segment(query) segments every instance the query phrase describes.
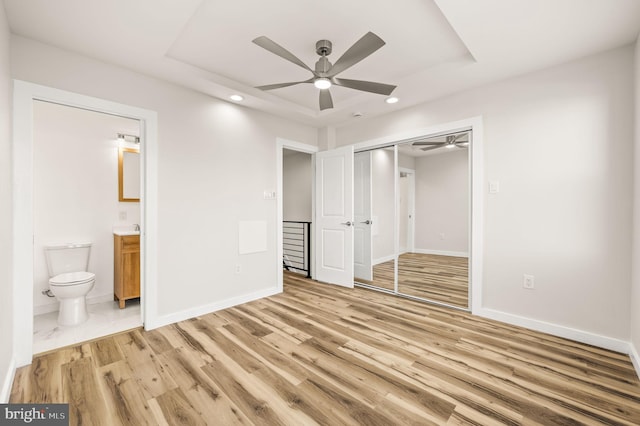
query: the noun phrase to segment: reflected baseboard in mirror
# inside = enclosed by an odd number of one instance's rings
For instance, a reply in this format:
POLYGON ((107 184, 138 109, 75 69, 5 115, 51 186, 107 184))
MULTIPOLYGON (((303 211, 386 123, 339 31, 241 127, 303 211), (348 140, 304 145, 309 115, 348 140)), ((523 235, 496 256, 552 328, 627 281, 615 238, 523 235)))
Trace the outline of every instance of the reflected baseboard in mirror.
POLYGON ((395 260, 391 260, 373 266, 373 280, 366 280, 355 276, 354 282, 391 291, 395 291, 394 284, 394 272, 395 260))
POLYGON ((468 308, 469 293, 468 278, 468 258, 428 254, 406 253, 399 256, 398 271, 398 293, 466 309, 468 308))

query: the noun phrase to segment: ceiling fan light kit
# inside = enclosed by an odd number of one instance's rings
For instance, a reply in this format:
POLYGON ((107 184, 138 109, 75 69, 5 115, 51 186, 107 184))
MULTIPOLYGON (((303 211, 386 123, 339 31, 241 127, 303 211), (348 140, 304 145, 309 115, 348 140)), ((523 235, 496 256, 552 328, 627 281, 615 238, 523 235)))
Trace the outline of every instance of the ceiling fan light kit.
POLYGON ((330 88, 332 84, 330 80, 327 78, 322 78, 322 77, 314 80, 314 86, 317 88, 321 90, 325 90, 330 88))
POLYGON ((256 87, 262 90, 270 90, 287 87, 304 83, 313 83, 316 88, 320 89, 319 98, 320 110, 333 108, 333 101, 329 89, 333 85, 344 87, 356 90, 389 96, 397 86, 361 80, 341 79, 335 76, 341 72, 351 67, 367 57, 383 46, 385 42, 374 33, 369 32, 353 44, 333 65, 326 57, 332 53, 332 43, 328 40, 319 40, 316 44, 316 53, 320 56, 313 70, 293 54, 265 36, 259 37, 253 40, 255 44, 274 54, 307 70, 314 75, 309 79, 301 81, 266 85, 256 87))

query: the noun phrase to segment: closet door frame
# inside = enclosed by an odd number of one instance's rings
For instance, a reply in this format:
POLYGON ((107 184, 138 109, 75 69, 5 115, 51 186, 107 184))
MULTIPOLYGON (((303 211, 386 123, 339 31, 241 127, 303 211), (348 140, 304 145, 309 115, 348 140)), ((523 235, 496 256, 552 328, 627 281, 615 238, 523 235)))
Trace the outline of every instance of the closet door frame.
MULTIPOLYGON (((353 145, 355 152, 392 146, 413 141, 419 139, 466 131, 471 131, 472 142, 469 147, 469 186, 470 190, 469 219, 469 301, 467 309, 451 306, 452 308, 469 311, 473 314, 479 314, 482 309, 483 221, 483 122, 482 115, 461 120, 435 125, 386 136, 361 142, 353 145)), ((398 215, 398 207, 396 202, 395 241, 395 291, 397 295, 398 277, 398 237, 399 227, 397 219, 398 215)), ((396 199, 398 188, 398 159, 396 146, 395 165, 395 177, 396 199)))

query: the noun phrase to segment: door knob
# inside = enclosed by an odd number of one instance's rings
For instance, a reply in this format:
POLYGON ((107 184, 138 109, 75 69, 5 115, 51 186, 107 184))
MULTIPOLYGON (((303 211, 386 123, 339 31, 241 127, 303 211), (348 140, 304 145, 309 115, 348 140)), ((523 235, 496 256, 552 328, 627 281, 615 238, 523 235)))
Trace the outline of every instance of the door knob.
POLYGON ((367 220, 363 222, 360 223, 370 225, 373 223, 371 220, 367 220))
POLYGON ((348 226, 352 226, 352 222, 350 221, 346 221, 348 222, 342 223, 341 224, 350 227, 348 226))

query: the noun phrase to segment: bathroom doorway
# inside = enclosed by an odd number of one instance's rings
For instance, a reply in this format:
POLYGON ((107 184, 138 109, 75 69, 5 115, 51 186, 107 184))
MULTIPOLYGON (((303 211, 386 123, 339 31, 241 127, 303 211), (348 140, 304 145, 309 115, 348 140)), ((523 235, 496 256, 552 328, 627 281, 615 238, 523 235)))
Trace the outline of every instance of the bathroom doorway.
MULTIPOLYGON (((16 80, 14 84, 14 134, 13 141, 14 163, 13 181, 14 189, 14 283, 13 281, 16 367, 30 364, 34 353, 44 349, 34 347, 34 314, 52 309, 53 304, 41 303, 36 310, 35 298, 42 295, 42 273, 43 264, 36 259, 40 251, 36 244, 37 231, 56 222, 56 215, 61 216, 61 226, 66 228, 64 235, 50 236, 38 240, 40 244, 54 243, 64 236, 64 242, 79 240, 95 242, 91 257, 95 261, 113 257, 113 245, 106 249, 103 243, 113 237, 113 227, 122 216, 116 207, 116 223, 103 223, 98 219, 99 213, 92 211, 91 200, 87 203, 81 200, 91 197, 92 185, 106 185, 107 179, 114 182, 117 203, 117 170, 114 178, 106 171, 91 178, 65 176, 54 168, 71 160, 73 164, 66 163, 66 169, 86 169, 89 154, 106 163, 110 162, 109 156, 59 149, 53 154, 41 153, 38 149, 38 134, 41 130, 37 121, 40 108, 50 109, 54 105, 68 111, 122 118, 128 123, 137 123, 140 146, 140 197, 138 210, 140 231, 140 301, 131 322, 115 328, 96 324, 83 331, 75 326, 73 340, 60 341, 56 346, 69 345, 133 327, 153 325, 157 315, 155 307, 155 284, 157 257, 156 246, 157 208, 157 114, 151 111, 16 80), (45 178, 60 179, 56 185, 73 188, 78 194, 84 192, 85 198, 70 199, 65 196, 52 197, 52 201, 38 195, 43 191, 35 189, 45 178), (66 202, 83 216, 82 220, 93 229, 100 229, 100 237, 95 237, 87 231, 71 231, 69 225, 78 220, 71 211, 60 207, 60 203, 66 202), (40 175, 38 171, 46 171, 45 176, 40 175), (53 163, 42 166, 42 161, 53 163)), ((105 280, 98 284, 99 274, 107 275, 108 266, 93 265, 90 259, 89 269, 96 267, 96 289, 101 289, 92 301, 113 303, 113 293, 108 294, 110 301, 106 302, 105 280)), ((82 139, 83 128, 68 124, 67 128, 51 134, 54 138, 65 139, 64 133, 74 134, 82 139)), ((113 158, 117 159, 116 134, 108 136, 113 144, 113 158)), ((102 315, 106 323, 113 322, 114 316, 102 315)), ((129 207, 123 210, 129 216, 129 207)))
MULTIPOLYGON (((139 235, 133 235, 141 222, 139 197, 122 198, 119 194, 124 178, 128 178, 127 191, 139 195, 140 120, 132 119, 38 100, 33 102, 33 195, 34 239, 33 243, 34 281, 34 354, 95 338, 99 334, 109 334, 141 326, 140 298, 127 300, 121 309, 114 301, 114 264, 119 263, 114 254, 114 232, 130 231, 130 239, 137 239, 139 254, 139 235), (48 264, 45 254, 45 247, 68 243, 91 243, 88 270, 95 275, 95 283, 86 296, 82 296, 86 301, 90 319, 77 325, 63 326, 58 324, 59 301, 50 287, 48 264), (121 152, 132 156, 125 165, 138 173, 121 173, 121 152)), ((138 254, 135 265, 129 263, 128 268, 140 272, 140 259, 138 254)), ((138 274, 136 295, 140 296, 138 274)))

